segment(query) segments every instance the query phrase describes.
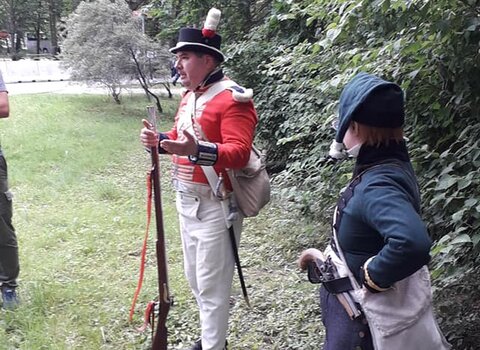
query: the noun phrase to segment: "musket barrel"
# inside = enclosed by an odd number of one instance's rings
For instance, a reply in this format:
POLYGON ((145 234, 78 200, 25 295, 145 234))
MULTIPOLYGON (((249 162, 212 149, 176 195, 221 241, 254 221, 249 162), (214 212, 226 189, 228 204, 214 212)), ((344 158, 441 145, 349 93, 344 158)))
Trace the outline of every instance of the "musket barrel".
MULTIPOLYGON (((156 250, 158 279, 159 293, 158 304, 159 308, 157 326, 152 345, 152 350, 167 350, 167 334, 166 321, 171 303, 168 287, 168 279, 166 251, 161 194, 159 157, 158 144, 150 149, 152 163, 151 174, 154 196, 154 202, 157 234, 156 239, 156 250)), ((149 106, 147 110, 152 128, 157 131, 156 122, 155 107, 149 106)))

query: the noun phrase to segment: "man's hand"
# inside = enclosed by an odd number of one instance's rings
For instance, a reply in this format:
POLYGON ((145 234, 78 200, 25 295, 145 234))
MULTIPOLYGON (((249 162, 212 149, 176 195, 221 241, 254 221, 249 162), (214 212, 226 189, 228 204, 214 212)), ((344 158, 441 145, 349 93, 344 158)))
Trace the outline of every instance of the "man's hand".
POLYGON ((150 122, 145 119, 142 120, 144 126, 141 130, 140 136, 140 140, 144 146, 149 148, 158 146, 158 135, 156 131, 151 129, 153 128, 150 122))
POLYGON ((307 269, 309 263, 315 260, 316 259, 320 259, 321 261, 325 261, 325 257, 322 252, 314 248, 311 248, 304 250, 301 254, 297 262, 299 266, 302 271, 307 269))
POLYGON ((8 93, 4 91, 0 92, 0 118, 5 118, 9 117, 9 104, 8 93))
POLYGON ((188 155, 196 156, 198 152, 198 145, 196 140, 194 136, 187 131, 185 129, 183 132, 184 137, 181 138, 181 140, 171 140, 165 139, 160 142, 160 147, 169 153, 178 155, 183 156, 190 156, 188 155))

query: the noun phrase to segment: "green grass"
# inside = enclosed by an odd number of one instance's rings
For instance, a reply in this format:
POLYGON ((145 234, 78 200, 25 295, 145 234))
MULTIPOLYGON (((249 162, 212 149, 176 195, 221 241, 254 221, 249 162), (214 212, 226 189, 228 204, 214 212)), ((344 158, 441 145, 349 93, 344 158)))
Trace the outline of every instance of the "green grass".
MULTIPOLYGON (((156 293, 156 265, 153 240, 156 231, 151 229, 144 286, 138 302, 133 325, 128 322, 128 313, 137 282, 141 247, 145 228, 146 176, 151 159, 139 143, 138 137, 146 103, 143 96, 125 98, 122 105, 115 105, 106 96, 11 95, 11 118, 0 121, 0 136, 9 167, 10 186, 14 194, 14 222, 19 240, 21 269, 19 293, 22 305, 13 312, 0 311, 0 350, 73 349, 93 350, 102 349, 147 349, 150 343, 150 332, 138 333, 136 329, 142 324, 143 309, 156 293)), ((232 308, 229 337, 230 349, 319 349, 323 337, 315 288, 305 281, 305 276, 297 271, 295 260, 300 249, 313 243, 305 240, 305 231, 312 230, 273 202, 258 218, 247 219, 240 250, 253 309, 248 310, 242 299, 240 287, 236 277, 232 296, 235 302, 232 308)), ((181 349, 190 345, 199 335, 196 307, 183 274, 182 256, 174 198, 170 184, 169 159, 162 157, 162 181, 165 231, 167 235, 170 291, 175 296, 175 306, 171 308, 168 319, 170 349, 181 349)), ((170 128, 177 101, 163 101, 168 117, 161 117, 161 129, 170 128)))

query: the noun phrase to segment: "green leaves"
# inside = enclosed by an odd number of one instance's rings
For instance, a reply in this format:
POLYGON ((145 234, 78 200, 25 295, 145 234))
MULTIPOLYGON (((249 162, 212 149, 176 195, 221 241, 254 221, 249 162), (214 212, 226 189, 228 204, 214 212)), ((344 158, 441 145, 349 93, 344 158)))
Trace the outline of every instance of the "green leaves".
POLYGON ((451 176, 447 175, 440 178, 440 179, 437 186, 436 185, 436 190, 439 191, 445 190, 449 188, 454 185, 457 181, 457 179, 451 176))
MULTIPOLYGON (((165 76, 170 56, 164 47, 160 47, 143 33, 142 18, 133 16, 125 1, 113 2, 109 0, 98 0, 94 2, 82 2, 69 17, 67 23, 68 36, 63 43, 63 63, 66 68, 70 69, 73 79, 93 83, 99 83, 107 88, 109 92, 116 102, 120 104, 120 95, 123 88, 135 77, 140 81, 143 88, 147 89, 153 76, 165 76)), ((157 102, 157 108, 161 111, 161 106, 157 102)))
POLYGON ((267 151, 272 172, 284 169, 275 179, 284 187, 284 201, 316 221, 328 224, 330 211, 340 188, 348 180, 351 164, 330 164, 324 160, 334 133, 330 128, 330 123, 336 115, 339 94, 348 80, 359 71, 366 71, 396 81, 405 91, 407 114, 406 134, 413 164, 416 170, 423 199, 423 217, 436 244, 431 265, 438 285, 453 283, 463 273, 473 273, 475 264, 480 262, 480 203, 480 146, 480 68, 478 64, 478 44, 480 37, 478 14, 479 0, 461 1, 454 0, 424 1, 385 0, 361 1, 308 0, 304 1, 274 1, 272 15, 267 22, 250 33, 248 39, 232 46, 231 58, 227 63, 256 93, 255 99, 260 118, 257 135, 267 151))

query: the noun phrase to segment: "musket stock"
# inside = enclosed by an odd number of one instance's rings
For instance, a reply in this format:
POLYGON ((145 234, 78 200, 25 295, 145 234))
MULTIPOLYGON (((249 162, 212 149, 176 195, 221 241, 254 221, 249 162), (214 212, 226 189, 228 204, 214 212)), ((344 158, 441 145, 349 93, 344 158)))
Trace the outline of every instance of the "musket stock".
MULTIPOLYGON (((167 350, 167 331, 166 322, 171 303, 171 299, 169 295, 166 250, 161 197, 160 174, 158 145, 151 148, 151 159, 152 163, 151 174, 151 178, 154 195, 154 201, 157 237, 156 238, 156 250, 159 292, 157 329, 156 329, 152 344, 152 350, 167 350)), ((154 130, 157 131, 156 120, 155 107, 149 106, 147 110, 150 122, 154 130)))

